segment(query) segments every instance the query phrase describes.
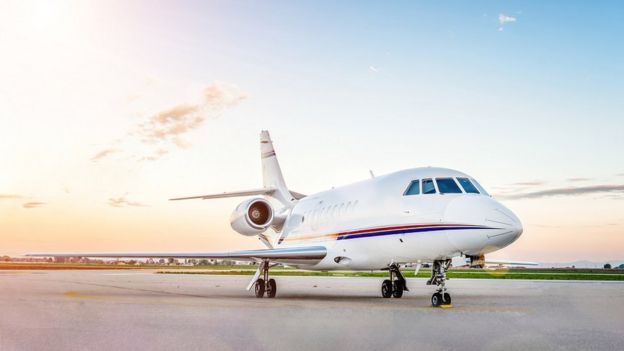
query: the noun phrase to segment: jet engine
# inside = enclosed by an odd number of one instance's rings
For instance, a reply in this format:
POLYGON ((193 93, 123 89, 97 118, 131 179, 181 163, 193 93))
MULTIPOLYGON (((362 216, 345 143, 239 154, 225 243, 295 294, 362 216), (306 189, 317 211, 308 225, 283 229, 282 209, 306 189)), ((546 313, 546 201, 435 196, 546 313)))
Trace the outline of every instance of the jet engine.
POLYGON ((250 236, 260 234, 267 230, 274 222, 274 212, 273 208, 269 202, 261 198, 251 198, 239 204, 233 212, 230 219, 231 227, 237 232, 243 235, 250 236))

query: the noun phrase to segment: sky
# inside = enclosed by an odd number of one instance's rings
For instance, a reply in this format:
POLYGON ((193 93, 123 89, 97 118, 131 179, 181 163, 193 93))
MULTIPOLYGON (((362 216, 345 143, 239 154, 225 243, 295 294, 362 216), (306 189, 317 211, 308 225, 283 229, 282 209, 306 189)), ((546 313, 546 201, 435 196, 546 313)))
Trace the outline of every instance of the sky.
POLYGON ((624 5, 618 1, 404 1, 2 1, 0 9, 0 254, 18 255, 31 251, 208 251, 262 247, 257 239, 238 235, 229 226, 229 214, 242 199, 168 202, 168 198, 260 187, 261 179, 258 134, 264 128, 271 132, 287 184, 294 191, 309 194, 367 178, 371 169, 377 175, 419 166, 441 166, 460 170, 473 176, 523 220, 524 234, 517 242, 490 257, 543 262, 622 259, 624 255, 624 44, 624 5))

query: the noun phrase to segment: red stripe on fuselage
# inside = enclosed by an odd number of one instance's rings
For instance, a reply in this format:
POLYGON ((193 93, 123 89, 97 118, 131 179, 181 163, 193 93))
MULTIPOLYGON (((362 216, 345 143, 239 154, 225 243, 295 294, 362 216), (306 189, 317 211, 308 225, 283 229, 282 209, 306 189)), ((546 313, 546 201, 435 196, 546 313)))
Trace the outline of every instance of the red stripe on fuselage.
POLYGON ((380 227, 368 228, 336 233, 317 235, 307 236, 303 237, 285 238, 279 242, 288 241, 307 241, 315 239, 330 238, 337 238, 341 236, 345 236, 358 234, 362 234, 372 232, 381 232, 397 230, 418 228, 433 227, 448 227, 450 228, 458 226, 465 227, 469 226, 480 227, 477 225, 455 224, 447 224, 440 223, 436 224, 426 224, 404 225, 398 226, 380 227))

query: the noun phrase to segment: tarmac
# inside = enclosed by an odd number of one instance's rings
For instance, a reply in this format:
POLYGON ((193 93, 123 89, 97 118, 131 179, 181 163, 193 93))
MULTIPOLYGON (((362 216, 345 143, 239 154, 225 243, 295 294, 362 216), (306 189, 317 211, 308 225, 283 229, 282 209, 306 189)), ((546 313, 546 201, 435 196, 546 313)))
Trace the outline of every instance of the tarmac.
POLYGON ((433 287, 425 285, 425 279, 408 279, 409 291, 400 299, 380 297, 381 278, 327 277, 276 277, 278 290, 276 299, 255 298, 252 291, 245 291, 250 276, 193 275, 187 274, 157 274, 151 271, 117 271, 0 271, 0 350, 357 350, 624 350, 624 282, 495 280, 453 279, 446 283, 453 300, 452 308, 436 308, 429 306, 433 287))

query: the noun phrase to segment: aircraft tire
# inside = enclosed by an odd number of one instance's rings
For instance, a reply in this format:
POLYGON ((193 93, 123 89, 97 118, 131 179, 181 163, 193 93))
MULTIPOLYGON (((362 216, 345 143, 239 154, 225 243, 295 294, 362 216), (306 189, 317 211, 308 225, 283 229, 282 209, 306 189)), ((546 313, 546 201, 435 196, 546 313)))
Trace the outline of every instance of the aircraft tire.
POLYGON ((255 288, 255 295, 257 298, 261 298, 264 296, 265 290, 265 283, 263 279, 261 278, 257 280, 256 279, 255 288))
POLYGON ((448 305, 452 304, 451 303, 451 298, 450 294, 446 293, 444 293, 444 300, 443 304, 448 305))
POLYGON ((433 307, 439 307, 442 303, 442 298, 441 294, 436 292, 436 293, 433 294, 431 298, 431 302, 433 307))
POLYGON ((404 289, 403 282, 399 280, 395 280, 393 285, 392 296, 395 298, 402 298, 404 289))
POLYGON ((392 282, 389 280, 384 280, 382 284, 381 289, 382 297, 385 298, 390 298, 392 295, 393 291, 392 282))
POLYGON ((277 289, 276 282, 274 279, 269 279, 268 281, 266 293, 268 298, 275 298, 277 289))

